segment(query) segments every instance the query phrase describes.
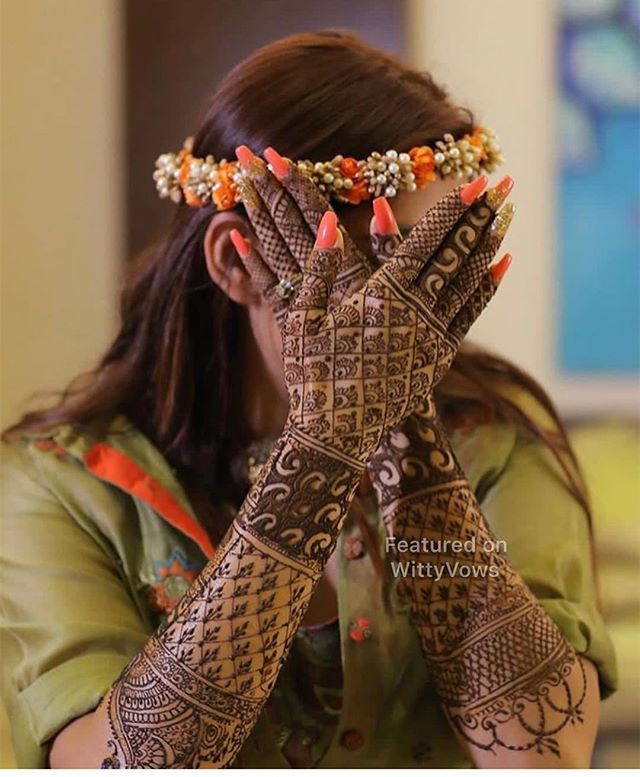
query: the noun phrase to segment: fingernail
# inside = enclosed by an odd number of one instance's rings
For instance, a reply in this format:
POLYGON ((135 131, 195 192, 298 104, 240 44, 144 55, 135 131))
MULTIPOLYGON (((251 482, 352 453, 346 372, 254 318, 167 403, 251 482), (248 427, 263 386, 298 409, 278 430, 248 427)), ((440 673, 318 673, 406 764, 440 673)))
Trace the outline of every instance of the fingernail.
POLYGON ((487 202, 494 211, 498 210, 504 202, 514 186, 514 180, 509 176, 505 176, 496 186, 488 190, 486 197, 487 202))
POLYGON ((399 230, 391 208, 386 198, 382 196, 373 200, 374 221, 374 225, 377 232, 384 235, 396 234, 399 230))
POLYGON ((493 280, 498 285, 506 273, 512 261, 512 256, 507 252, 501 260, 490 268, 491 273, 493 280))
POLYGON ((329 248, 334 247, 337 236, 337 219, 336 215, 333 211, 327 210, 323 216, 320 223, 317 235, 316 244, 316 248, 329 248))
POLYGON ((460 198, 465 204, 469 205, 477 198, 487 185, 488 179, 486 175, 481 175, 463 187, 460 192, 460 198))
POLYGON ((503 238, 509 227, 513 218, 516 208, 513 203, 507 203, 499 210, 491 225, 490 230, 493 235, 498 238, 503 238))
POLYGON ((269 147, 264 150, 263 154, 271 166, 273 172, 278 179, 284 178, 289 170, 289 164, 286 159, 281 156, 273 147, 269 147))
POLYGON ((249 166, 256 158, 255 156, 249 147, 245 145, 239 145, 235 150, 236 156, 238 160, 241 164, 245 166, 249 166))
POLYGON ((242 235, 238 230, 234 228, 230 232, 230 238, 237 252, 242 258, 246 258, 250 251, 250 244, 242 235))

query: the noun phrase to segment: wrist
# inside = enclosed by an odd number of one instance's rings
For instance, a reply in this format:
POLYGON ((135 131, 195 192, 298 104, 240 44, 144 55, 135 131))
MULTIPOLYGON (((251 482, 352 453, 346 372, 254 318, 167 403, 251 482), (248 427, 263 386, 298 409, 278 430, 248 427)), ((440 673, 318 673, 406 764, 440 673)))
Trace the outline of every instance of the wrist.
POLYGON ((365 466, 314 440, 291 424, 287 422, 257 480, 250 490, 236 518, 236 523, 240 532, 247 532, 276 550, 305 564, 321 570, 331 554, 365 466))

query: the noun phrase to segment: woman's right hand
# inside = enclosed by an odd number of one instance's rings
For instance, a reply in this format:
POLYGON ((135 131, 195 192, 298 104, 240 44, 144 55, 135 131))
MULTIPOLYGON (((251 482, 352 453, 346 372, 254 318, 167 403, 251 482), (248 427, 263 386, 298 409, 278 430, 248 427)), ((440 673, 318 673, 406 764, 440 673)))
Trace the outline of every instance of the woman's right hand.
MULTIPOLYGON (((302 264, 299 284, 285 305, 282 297, 273 293, 280 281, 256 246, 236 240, 241 259, 268 299, 276 301, 282 335, 285 376, 290 399, 289 424, 307 437, 310 445, 325 447, 363 465, 377 447, 383 434, 408 416, 419 401, 426 399, 451 364, 460 343, 461 322, 467 328, 491 299, 496 287, 485 267, 472 271, 476 251, 496 213, 483 198, 468 203, 470 189, 460 186, 424 215, 390 260, 372 274, 360 288, 328 311, 328 304, 336 277, 344 260, 343 239, 334 213, 328 210, 323 217, 314 248, 302 264), (455 284, 455 278, 465 266, 465 284, 455 284)), ((250 175, 255 175, 259 161, 255 161, 250 175)))

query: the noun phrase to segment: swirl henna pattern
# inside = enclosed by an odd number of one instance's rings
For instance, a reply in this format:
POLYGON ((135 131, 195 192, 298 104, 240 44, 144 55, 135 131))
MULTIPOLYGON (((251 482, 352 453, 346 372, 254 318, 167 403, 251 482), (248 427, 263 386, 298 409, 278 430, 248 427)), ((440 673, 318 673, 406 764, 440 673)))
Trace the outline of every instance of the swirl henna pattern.
POLYGON ((398 563, 431 564, 447 571, 440 578, 408 574, 401 584, 412 608, 414 622, 438 692, 452 725, 472 746, 494 752, 502 749, 561 755, 556 735, 566 726, 583 721, 582 707, 586 694, 586 675, 573 649, 501 552, 449 443, 431 400, 386 439, 369 463, 382 514, 396 545, 402 548, 396 555, 398 563))
MULTIPOLYGON (((219 549, 164 624, 126 668, 105 700, 112 736, 103 767, 218 767, 231 765, 258 718, 286 658, 294 636, 328 560, 366 464, 384 434, 407 417, 420 399, 427 397, 453 357, 457 342, 435 312, 447 288, 441 281, 444 273, 453 278, 460 266, 447 254, 449 241, 466 246, 470 222, 480 231, 489 221, 486 207, 471 213, 454 194, 435 220, 425 216, 407 241, 403 253, 375 272, 359 290, 328 311, 329 301, 344 256, 338 236, 333 248, 315 248, 303 264, 299 291, 286 308, 280 308, 285 376, 290 400, 290 414, 283 431, 219 549)), ((265 266, 262 278, 274 269, 265 266)))

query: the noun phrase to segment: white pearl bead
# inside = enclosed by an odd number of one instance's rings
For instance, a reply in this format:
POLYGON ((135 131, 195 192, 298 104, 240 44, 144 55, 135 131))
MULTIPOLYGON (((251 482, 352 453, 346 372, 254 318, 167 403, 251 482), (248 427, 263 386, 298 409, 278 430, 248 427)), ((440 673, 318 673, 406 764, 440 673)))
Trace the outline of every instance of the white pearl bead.
POLYGON ((314 169, 317 171, 322 171, 323 169, 323 163, 320 162, 316 162, 314 165, 314 169))
POLYGON ((443 153, 439 152, 438 152, 434 155, 434 159, 437 164, 441 164, 445 161, 445 157, 443 153))
POLYGON ((450 156, 455 158, 460 156, 460 152, 458 148, 457 147, 453 147, 450 151, 450 156))
POLYGON ((411 159, 408 153, 403 152, 398 155, 398 161, 402 163, 406 163, 411 161, 411 159))
POLYGON ((389 171, 394 174, 399 172, 400 169, 398 164, 395 162, 391 162, 388 167, 389 171))
POLYGON ((447 164, 444 164, 442 167, 442 172, 445 176, 446 175, 451 172, 451 166, 447 164))
POLYGON ((343 183, 344 187, 344 188, 349 189, 353 187, 353 183, 352 179, 346 178, 343 183))
POLYGON ((335 188, 338 189, 342 188, 344 183, 342 178, 338 177, 336 177, 333 182, 335 188))
POLYGON ((384 161, 380 161, 376 163, 376 169, 379 171, 385 171, 387 167, 385 162, 384 161))
POLYGON ((407 184, 407 190, 410 192, 416 191, 417 187, 416 183, 412 181, 407 184))
POLYGON ((408 181, 414 181, 415 179, 415 175, 413 172, 409 172, 405 174, 405 179, 408 181))
POLYGON ((385 152, 385 156, 386 156, 390 159, 394 160, 398 158, 398 152, 392 149, 385 152))
POLYGON ((323 181, 328 184, 332 183, 334 179, 334 176, 330 173, 325 173, 323 177, 323 181))
POLYGON ((395 196, 397 192, 395 187, 390 185, 385 188, 385 196, 388 197, 393 197, 395 196))

